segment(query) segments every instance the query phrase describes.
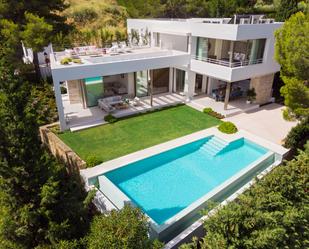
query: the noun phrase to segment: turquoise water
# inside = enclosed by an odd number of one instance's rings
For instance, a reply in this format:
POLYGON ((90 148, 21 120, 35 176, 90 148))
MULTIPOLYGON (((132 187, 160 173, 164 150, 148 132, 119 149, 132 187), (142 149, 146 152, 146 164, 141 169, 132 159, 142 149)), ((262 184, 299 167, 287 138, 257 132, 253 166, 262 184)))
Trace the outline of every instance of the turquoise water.
POLYGON ((244 139, 240 139, 227 145, 215 156, 203 149, 203 146, 208 143, 211 138, 205 138, 194 142, 136 162, 109 172, 104 175, 111 181, 133 201, 138 206, 159 225, 163 224, 167 220, 218 186, 267 152, 267 150, 244 139))

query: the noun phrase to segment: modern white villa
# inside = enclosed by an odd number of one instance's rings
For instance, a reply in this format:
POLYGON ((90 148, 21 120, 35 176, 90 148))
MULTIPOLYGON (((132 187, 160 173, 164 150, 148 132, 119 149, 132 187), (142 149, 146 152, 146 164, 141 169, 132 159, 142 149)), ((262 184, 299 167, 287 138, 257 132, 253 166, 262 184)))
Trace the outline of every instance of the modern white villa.
POLYGON ((61 130, 72 129, 80 129, 97 125, 104 123, 103 116, 110 112, 115 116, 122 116, 162 106, 183 102, 187 102, 200 108, 210 107, 226 116, 253 108, 271 101, 274 74, 281 69, 274 59, 274 32, 283 24, 275 22, 271 19, 265 19, 262 15, 244 16, 235 15, 234 18, 211 19, 207 18, 177 19, 127 19, 127 26, 129 43, 122 42, 113 44, 112 48, 98 48, 93 46, 72 48, 61 52, 53 52, 50 56, 52 74, 61 130), (246 99, 247 90, 254 88, 256 93, 256 99, 253 104, 247 104, 246 99), (61 85, 67 88, 67 94, 61 94, 61 85))
MULTIPOLYGON (((76 150, 86 146, 96 151, 97 155, 108 154, 117 147, 124 151, 116 157, 102 159, 102 163, 90 168, 80 168, 80 173, 85 183, 86 189, 96 189, 96 195, 93 202, 100 211, 104 212, 123 208, 127 203, 139 207, 147 217, 150 225, 149 236, 167 242, 164 248, 177 248, 182 243, 202 234, 204 216, 199 212, 207 207, 209 199, 224 205, 235 198, 253 184, 255 177, 262 177, 280 164, 288 150, 282 147, 277 138, 269 141, 270 134, 274 129, 279 130, 283 127, 272 122, 270 115, 274 116, 269 106, 250 123, 254 130, 263 130, 262 137, 244 128, 250 126, 247 121, 243 121, 244 125, 234 134, 224 134, 215 127, 184 134, 174 139, 170 138, 159 143, 147 144, 135 150, 127 150, 143 140, 150 140, 154 138, 145 133, 142 140, 136 135, 118 138, 116 133, 130 134, 136 124, 145 124, 136 129, 139 133, 148 124, 141 121, 130 123, 125 130, 113 124, 95 128, 96 133, 72 132, 104 124, 104 117, 110 114, 117 118, 185 102, 188 106, 181 106, 171 109, 184 108, 192 110, 199 115, 207 116, 189 107, 201 110, 208 107, 228 118, 238 118, 240 113, 244 115, 264 104, 271 102, 274 74, 281 69, 274 59, 274 31, 283 25, 261 15, 235 16, 231 18, 210 19, 206 18, 180 19, 127 19, 128 42, 114 42, 112 46, 100 48, 93 46, 76 47, 60 52, 53 52, 49 55, 61 130, 72 130, 63 134, 62 140, 66 135, 75 136, 77 143, 76 150), (271 120, 266 127, 256 125, 262 123, 263 119, 271 120), (115 134, 109 130, 105 134, 100 128, 115 128, 115 134), (250 92, 256 97, 248 101, 250 92), (103 141, 105 148, 98 144, 103 141), (78 137, 82 133, 86 137, 78 137), (107 139, 111 135, 113 139, 107 139)), ((70 157, 73 161, 80 157, 62 143, 58 146, 65 158, 70 157)), ((157 124, 163 119, 155 119, 153 135, 157 137, 157 131, 170 125, 174 128, 176 121, 169 119, 161 127, 157 124)), ((200 121, 206 123, 205 119, 198 117, 195 121, 191 118, 187 123, 190 128, 194 122, 200 121)), ((183 124, 183 118, 189 116, 187 111, 177 122, 183 124)), ((149 116, 143 115, 144 120, 149 121, 149 116)), ((59 143, 60 135, 52 145, 59 143)), ((281 118, 281 108, 277 113, 281 118)))

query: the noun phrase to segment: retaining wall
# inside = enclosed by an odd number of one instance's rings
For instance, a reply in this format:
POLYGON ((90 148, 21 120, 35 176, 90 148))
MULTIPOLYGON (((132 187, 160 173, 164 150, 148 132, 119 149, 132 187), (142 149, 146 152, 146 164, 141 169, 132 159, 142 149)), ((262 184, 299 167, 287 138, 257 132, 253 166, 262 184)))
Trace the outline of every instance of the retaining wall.
POLYGON ((59 126, 59 123, 54 123, 49 125, 41 126, 40 129, 40 135, 42 143, 49 148, 50 152, 57 158, 61 161, 64 162, 70 172, 72 172, 77 169, 82 169, 86 168, 86 162, 81 159, 76 153, 59 138, 56 134, 51 131, 51 128, 54 127, 59 126))

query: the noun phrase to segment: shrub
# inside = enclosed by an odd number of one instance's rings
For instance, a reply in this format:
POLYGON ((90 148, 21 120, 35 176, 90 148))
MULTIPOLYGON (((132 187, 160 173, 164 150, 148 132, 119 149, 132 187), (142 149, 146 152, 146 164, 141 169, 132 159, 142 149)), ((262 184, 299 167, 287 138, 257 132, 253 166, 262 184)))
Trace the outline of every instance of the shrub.
POLYGON ((56 126, 49 127, 49 130, 55 134, 61 134, 62 132, 60 130, 60 126, 58 125, 54 125, 56 126))
POLYGON ((204 113, 219 119, 223 119, 224 117, 225 116, 221 114, 217 112, 216 112, 211 108, 204 108, 203 111, 204 113))
POLYGON ((60 63, 63 65, 68 65, 71 61, 72 63, 72 59, 68 57, 64 57, 66 58, 61 59, 60 63))
POLYGON ((109 123, 114 123, 118 121, 118 119, 112 115, 110 114, 109 114, 104 117, 104 121, 108 122, 109 123))
POLYGON ((73 63, 82 64, 82 63, 81 59, 72 59, 72 61, 73 63))
POLYGON ((309 141, 309 118, 305 118, 307 119, 302 120, 297 126, 293 127, 285 139, 284 147, 290 148, 295 151, 294 152, 298 149, 303 149, 305 144, 308 139, 309 141))
POLYGON ((219 125, 218 129, 222 132, 228 134, 232 134, 237 132, 238 130, 236 126, 231 122, 223 122, 223 123, 219 125))
POLYGON ((89 249, 112 248, 116 248, 139 249, 141 248, 146 249, 163 248, 161 243, 151 241, 148 236, 148 225, 147 218, 141 213, 139 209, 127 205, 122 209, 118 211, 113 210, 107 215, 101 215, 95 216, 91 225, 90 232, 87 240, 88 244, 87 248, 89 249))
POLYGON ((93 155, 88 155, 85 160, 86 161, 87 167, 93 167, 103 162, 101 161, 103 160, 98 159, 97 156, 93 155))
POLYGON ((75 22, 82 24, 93 21, 95 19, 99 16, 98 15, 94 9, 90 8, 81 8, 83 9, 75 10, 72 14, 72 18, 73 18, 75 22))
POLYGON ((63 86, 60 87, 61 94, 66 94, 67 92, 67 88, 63 86))

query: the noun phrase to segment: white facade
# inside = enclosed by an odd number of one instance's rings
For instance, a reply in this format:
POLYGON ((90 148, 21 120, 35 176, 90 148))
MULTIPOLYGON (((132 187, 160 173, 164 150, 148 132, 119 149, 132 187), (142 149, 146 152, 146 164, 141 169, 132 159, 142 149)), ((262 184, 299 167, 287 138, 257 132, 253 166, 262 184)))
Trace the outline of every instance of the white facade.
MULTIPOLYGON (((183 51, 183 47, 187 46, 187 52, 192 56, 188 69, 193 72, 209 76, 230 82, 237 81, 277 72, 281 69, 279 65, 274 59, 274 33, 283 23, 249 24, 235 24, 213 23, 203 23, 203 20, 213 20, 211 19, 197 19, 193 19, 169 20, 127 19, 128 33, 132 29, 136 29, 142 32, 147 28, 152 34, 156 33, 160 33, 160 43, 162 47, 183 51), (197 37, 201 37, 224 40, 234 41, 238 41, 258 39, 266 39, 263 62, 259 64, 233 68, 194 59, 196 53, 197 37)), ((221 21, 224 19, 216 19, 221 21)))
POLYGON ((87 78, 120 74, 126 74, 125 79, 130 79, 127 87, 129 92, 134 95, 136 91, 136 72, 169 68, 169 75, 168 92, 178 92, 186 96, 188 100, 201 93, 211 96, 225 89, 225 104, 229 101, 230 93, 238 87, 243 95, 253 84, 242 87, 244 81, 248 82, 254 78, 254 87, 260 90, 257 93, 260 103, 267 102, 271 95, 272 84, 270 76, 280 70, 279 64, 274 61, 274 33, 282 24, 266 19, 262 19, 262 16, 255 16, 234 21, 230 18, 214 19, 201 18, 187 19, 127 19, 127 25, 129 38, 132 30, 136 30, 141 38, 146 31, 150 33, 150 40, 147 46, 134 48, 128 52, 108 55, 103 54, 97 57, 87 56, 81 56, 82 64, 74 63, 67 65, 60 64, 60 59, 67 56, 67 51, 51 54, 51 67, 59 116, 61 128, 67 130, 60 91, 60 83, 66 81, 83 80, 87 78), (265 77, 269 80, 264 84, 258 77, 265 77))

